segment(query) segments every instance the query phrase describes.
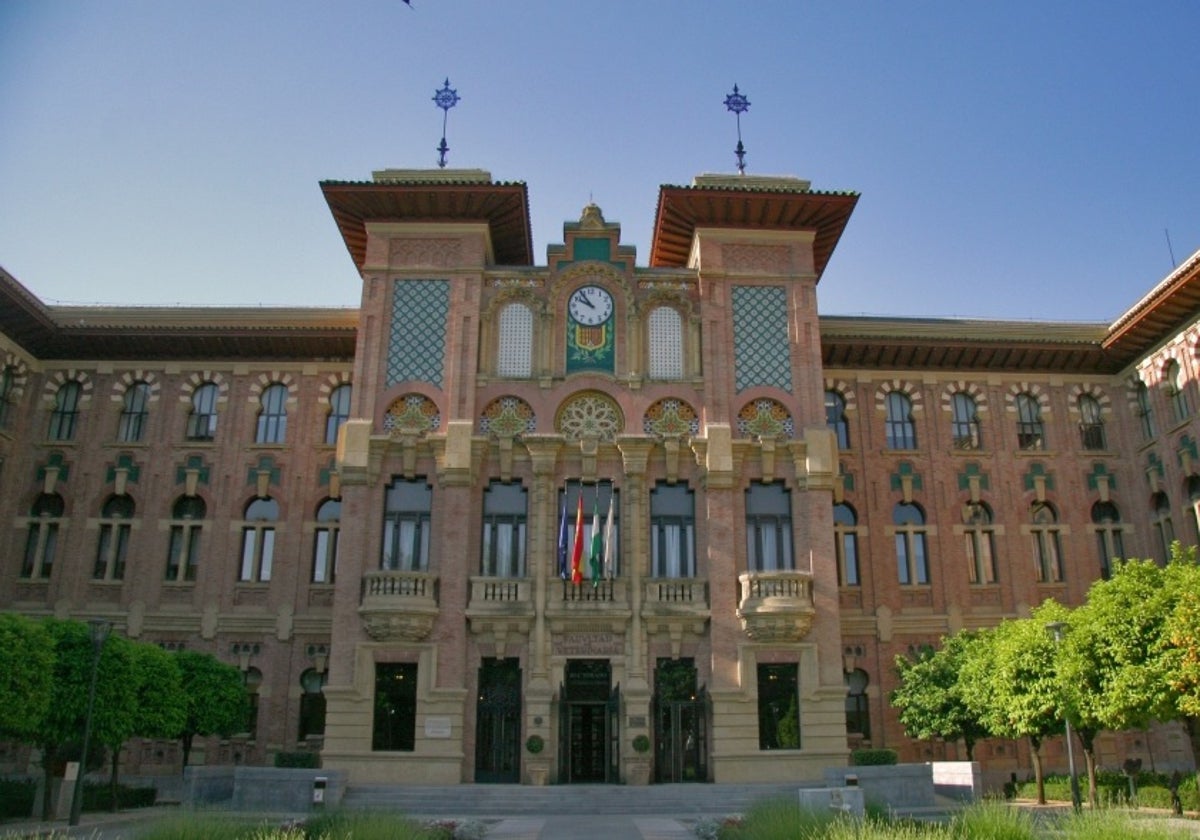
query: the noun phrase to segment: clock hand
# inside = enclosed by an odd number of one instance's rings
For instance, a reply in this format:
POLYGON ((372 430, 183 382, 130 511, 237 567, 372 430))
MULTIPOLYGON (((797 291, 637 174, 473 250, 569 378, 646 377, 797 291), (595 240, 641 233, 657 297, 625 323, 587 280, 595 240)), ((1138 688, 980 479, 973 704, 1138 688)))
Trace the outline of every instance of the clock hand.
POLYGON ((575 296, 575 300, 583 304, 584 304, 590 308, 594 309, 596 308, 589 298, 581 294, 575 296))

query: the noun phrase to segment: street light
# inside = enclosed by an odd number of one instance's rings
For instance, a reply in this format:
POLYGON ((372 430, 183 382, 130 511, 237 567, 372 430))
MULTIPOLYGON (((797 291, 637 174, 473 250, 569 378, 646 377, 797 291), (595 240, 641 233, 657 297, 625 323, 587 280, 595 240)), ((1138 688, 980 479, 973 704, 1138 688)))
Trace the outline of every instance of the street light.
MULTIPOLYGON (((1078 813, 1081 809, 1081 797, 1074 759, 1071 730, 1068 716, 1064 714, 1065 735, 1068 758, 1071 794, 1073 809, 1078 813)), ((1063 621, 1048 623, 1045 627, 1053 636, 1057 647, 1061 642, 1066 625, 1063 621)))
POLYGON ((82 751, 72 799, 69 821, 70 827, 79 825, 82 808, 83 784, 90 738, 99 662, 102 649, 111 629, 111 623, 102 619, 90 619, 89 624, 93 655, 82 751))

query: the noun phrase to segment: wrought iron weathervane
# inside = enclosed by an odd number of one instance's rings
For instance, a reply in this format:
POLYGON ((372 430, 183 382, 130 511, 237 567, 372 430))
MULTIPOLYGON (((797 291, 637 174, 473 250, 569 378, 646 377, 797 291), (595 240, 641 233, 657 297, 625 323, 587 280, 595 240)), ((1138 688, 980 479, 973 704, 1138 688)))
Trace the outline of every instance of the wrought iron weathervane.
POLYGON ((443 120, 442 138, 438 147, 439 155, 438 168, 446 168, 446 153, 450 150, 445 137, 448 111, 456 105, 460 100, 456 90, 450 88, 449 81, 447 77, 442 88, 436 91, 432 98, 436 105, 444 111, 443 120))
POLYGON ((748 110, 751 103, 746 96, 740 93, 736 82, 732 93, 725 97, 724 103, 728 110, 735 113, 737 121, 738 142, 735 151, 738 163, 737 167, 740 174, 745 175, 745 149, 742 142, 740 130, 740 115, 748 110))

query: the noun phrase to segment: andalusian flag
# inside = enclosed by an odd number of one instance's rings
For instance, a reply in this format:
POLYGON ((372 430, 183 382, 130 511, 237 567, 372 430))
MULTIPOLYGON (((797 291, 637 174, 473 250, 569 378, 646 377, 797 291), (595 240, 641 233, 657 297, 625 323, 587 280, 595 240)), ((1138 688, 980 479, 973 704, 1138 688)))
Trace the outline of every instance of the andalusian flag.
POLYGON ((616 545, 614 523, 614 506, 613 499, 610 495, 610 503, 604 533, 604 575, 611 580, 614 576, 614 568, 616 557, 616 545))
POLYGON ((604 542, 601 530, 601 523, 596 500, 594 498, 591 547, 590 558, 590 575, 594 587, 598 586, 601 577, 604 548, 604 542))
POLYGON ((574 539, 571 564, 571 583, 578 584, 582 582, 582 559, 584 527, 583 522, 583 505, 581 492, 578 500, 574 539))
POLYGON ((558 561, 558 573, 561 579, 567 580, 570 575, 567 558, 568 538, 568 533, 566 515, 566 503, 564 498, 561 508, 557 559, 558 561))

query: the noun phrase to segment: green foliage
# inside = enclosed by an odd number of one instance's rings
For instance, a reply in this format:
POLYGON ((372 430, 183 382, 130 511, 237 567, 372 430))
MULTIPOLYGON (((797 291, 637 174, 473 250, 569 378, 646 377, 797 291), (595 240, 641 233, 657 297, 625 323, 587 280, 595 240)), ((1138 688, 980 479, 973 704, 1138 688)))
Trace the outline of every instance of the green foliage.
POLYGON ((286 752, 282 751, 276 753, 274 757, 274 766, 278 768, 295 768, 314 769, 320 767, 320 757, 319 753, 308 751, 302 751, 286 752))
POLYGON ((649 737, 644 734, 639 734, 633 738, 632 743, 634 751, 640 754, 648 752, 651 747, 651 743, 649 737))
POLYGON ((851 761, 854 766, 881 766, 896 765, 898 761, 898 753, 894 750, 885 748, 863 749, 852 750, 851 761))
POLYGON ((888 699, 900 712, 900 720, 908 736, 921 740, 941 739, 950 742, 961 740, 965 741, 968 757, 972 754, 975 742, 987 734, 978 717, 968 706, 959 683, 959 673, 978 637, 973 633, 964 631, 942 639, 942 645, 938 650, 923 649, 912 659, 902 656, 896 657, 895 664, 900 682, 888 699))
POLYGON ((801 807, 798 802, 790 799, 770 799, 751 805, 741 822, 724 825, 719 835, 722 840, 798 840, 802 838, 824 838, 826 829, 836 819, 833 814, 826 812, 817 812, 801 807))
POLYGON ((332 810, 312 817, 304 824, 302 837, 306 840, 339 840, 346 837, 355 840, 448 840, 453 837, 437 826, 425 826, 394 813, 373 811, 332 810))
POLYGON ((181 814, 157 821, 145 829, 139 829, 138 840, 253 840, 297 840, 301 835, 294 830, 284 829, 257 821, 249 821, 243 817, 209 814, 181 814))
POLYGON ((246 724, 248 710, 245 689, 241 673, 236 667, 221 662, 211 655, 185 650, 174 653, 181 676, 181 685, 185 699, 185 720, 181 732, 185 766, 193 736, 216 735, 227 736, 242 730, 246 724))
POLYGON ((1037 837, 1036 822, 1029 812, 1014 808, 1001 801, 985 800, 960 812, 952 821, 950 833, 954 838, 964 840, 1033 840, 1037 837))
POLYGON ((31 780, 0 779, 0 819, 17 819, 31 816, 36 790, 36 783, 31 780))
MULTIPOLYGON (((1135 776, 1135 801, 1130 803, 1128 778, 1124 773, 1110 772, 1097 772, 1097 787, 1099 800, 1104 803, 1118 805, 1135 805, 1142 808, 1171 809, 1171 800, 1168 775, 1163 773, 1141 772, 1135 776)), ((1189 774, 1183 778, 1179 788, 1179 795, 1184 809, 1189 811, 1200 810, 1200 794, 1197 790, 1197 781, 1194 775, 1189 774)), ((1071 798, 1069 776, 1057 775, 1046 778, 1046 799, 1053 801, 1069 802, 1071 798)), ((1016 795, 1021 798, 1034 798, 1033 782, 1020 782, 1016 788, 1016 795)))
POLYGON ((1128 840, 1132 837, 1142 840, 1178 840, 1180 833, 1178 829, 1162 825, 1157 825, 1153 819, 1135 816, 1130 812, 1112 809, 1098 810, 1085 810, 1078 813, 1067 813, 1056 823, 1056 834, 1066 840, 1128 840))
POLYGON ((49 710, 53 695, 54 640, 42 625, 28 618, 12 613, 0 613, 0 692, 0 733, 22 740, 31 739, 49 710))
POLYGON ((527 751, 534 755, 539 754, 543 751, 545 744, 544 740, 540 735, 532 734, 526 739, 525 746, 527 751))

